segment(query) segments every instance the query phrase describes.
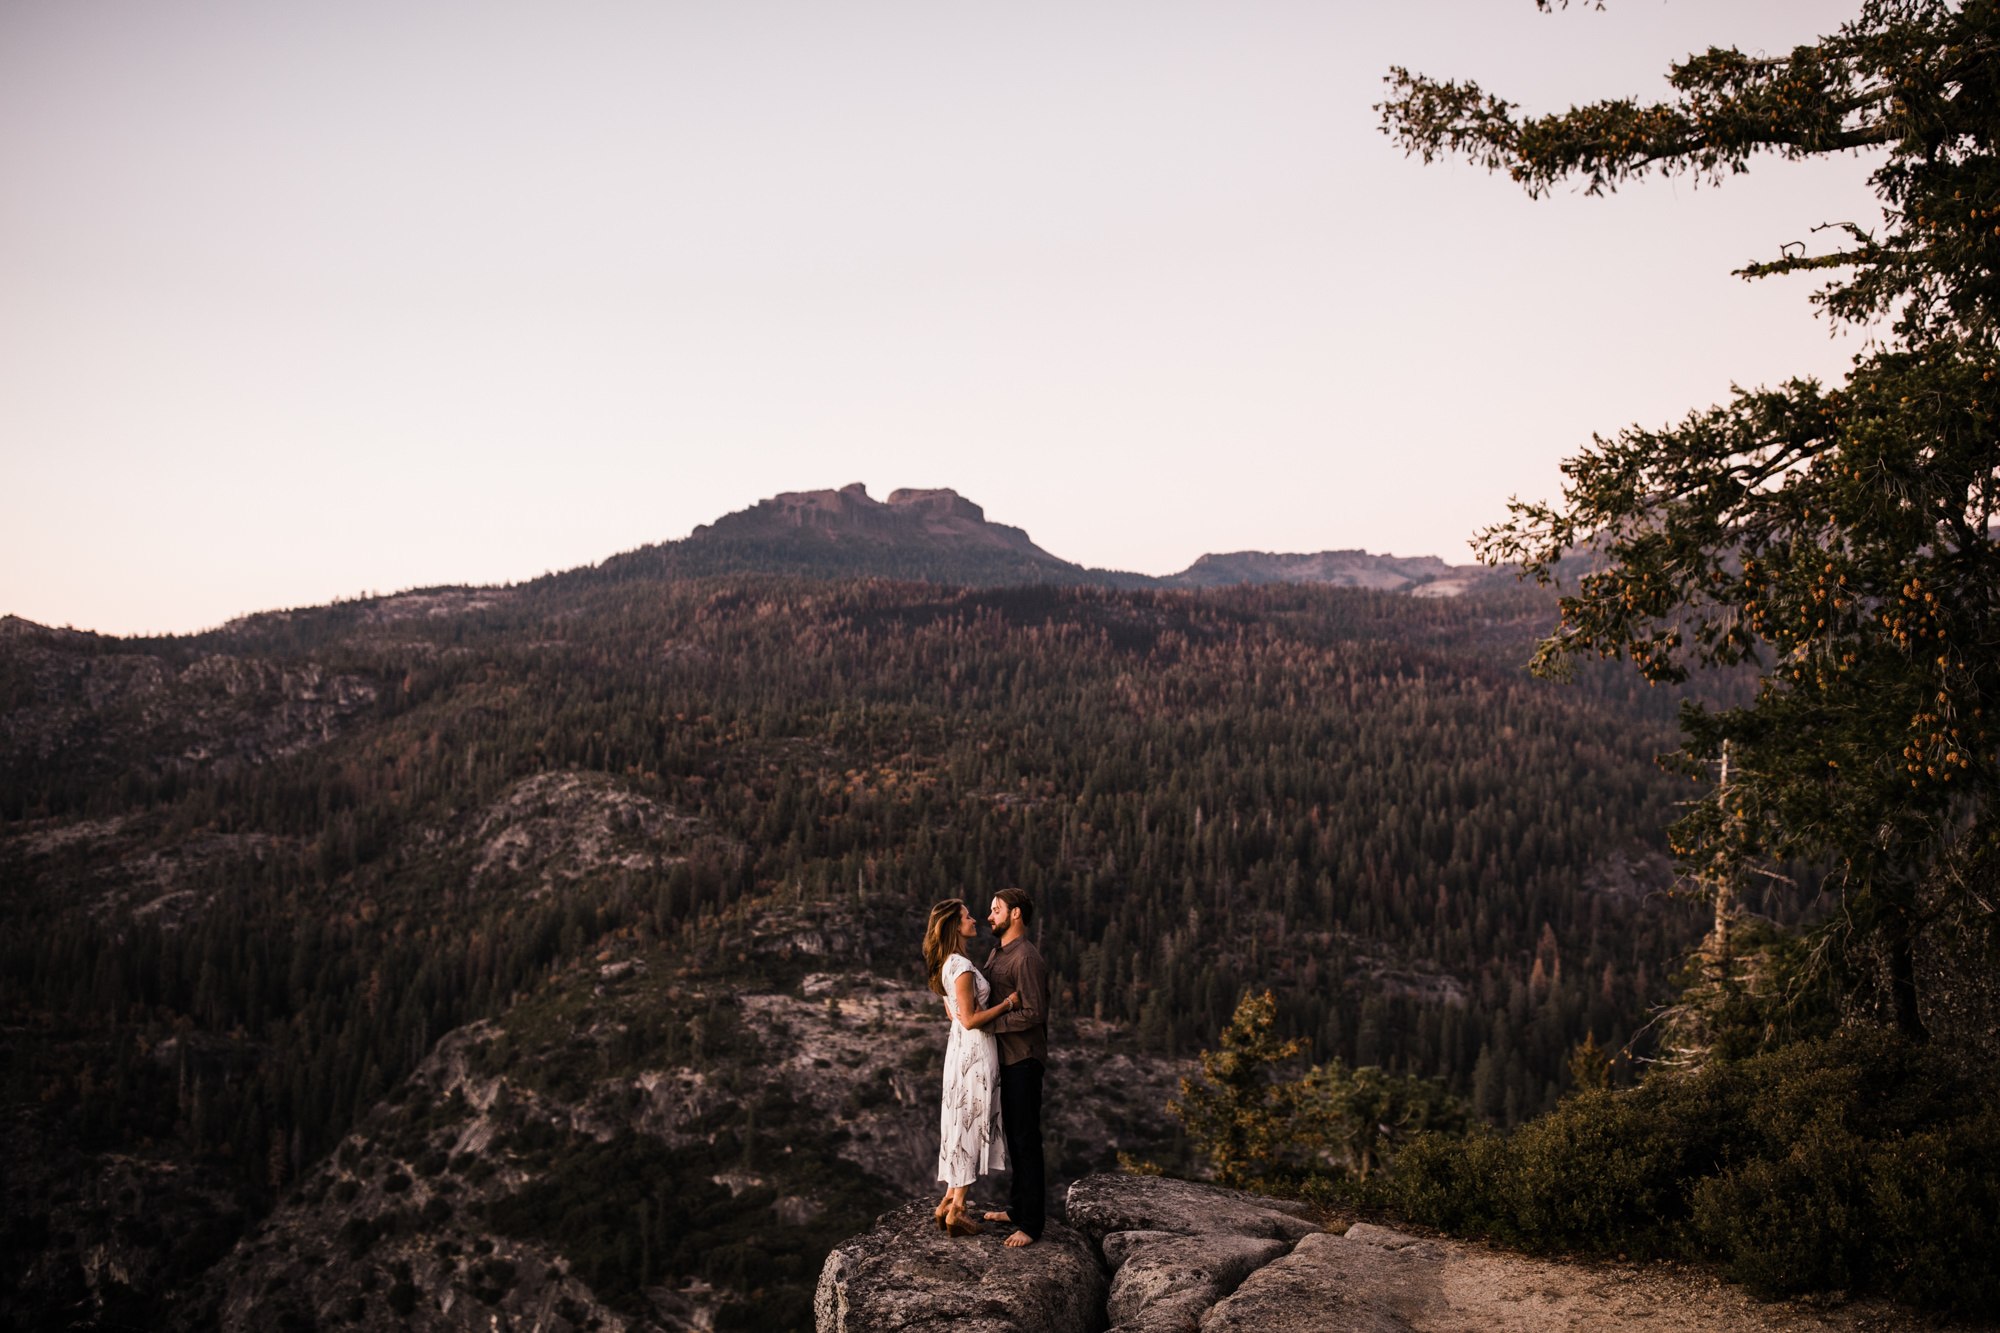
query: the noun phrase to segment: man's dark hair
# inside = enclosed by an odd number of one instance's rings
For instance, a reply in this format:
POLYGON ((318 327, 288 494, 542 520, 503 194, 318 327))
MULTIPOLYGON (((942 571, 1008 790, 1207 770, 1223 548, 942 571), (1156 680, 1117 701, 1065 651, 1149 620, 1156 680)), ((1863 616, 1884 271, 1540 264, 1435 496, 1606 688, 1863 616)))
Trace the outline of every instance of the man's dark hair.
POLYGON ((1005 904, 1010 910, 1015 909, 1020 910, 1022 926, 1030 924, 1034 908, 1033 899, 1023 890, 1016 887, 1010 887, 997 892, 994 897, 1005 904))

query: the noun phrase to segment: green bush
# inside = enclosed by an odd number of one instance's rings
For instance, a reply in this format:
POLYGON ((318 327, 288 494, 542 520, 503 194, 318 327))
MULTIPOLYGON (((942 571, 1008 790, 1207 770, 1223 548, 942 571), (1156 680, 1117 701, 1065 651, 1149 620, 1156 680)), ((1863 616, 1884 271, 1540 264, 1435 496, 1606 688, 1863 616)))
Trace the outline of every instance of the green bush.
POLYGON ((1874 1289, 1929 1308, 2000 1308, 2000 1116, 1991 1082, 1966 1074, 1947 1051, 1912 1046, 1890 1035, 1854 1031, 1689 1075, 1658 1075, 1627 1091, 1584 1091, 1508 1137, 1485 1133, 1466 1139, 1419 1135, 1398 1158, 1394 1189, 1411 1219, 1457 1231, 1485 1232, 1536 1248, 1719 1257, 1729 1274, 1762 1294, 1874 1289))
POLYGON ((1698 1183, 1692 1193, 1695 1233, 1731 1254, 1734 1275, 1765 1293, 1884 1286, 1918 1305, 1989 1311, 2000 1307, 2000 1115, 1991 1105, 1980 1114, 1941 1127, 1870 1142, 1825 1121, 1815 1122, 1783 1159, 1758 1161, 1698 1183))

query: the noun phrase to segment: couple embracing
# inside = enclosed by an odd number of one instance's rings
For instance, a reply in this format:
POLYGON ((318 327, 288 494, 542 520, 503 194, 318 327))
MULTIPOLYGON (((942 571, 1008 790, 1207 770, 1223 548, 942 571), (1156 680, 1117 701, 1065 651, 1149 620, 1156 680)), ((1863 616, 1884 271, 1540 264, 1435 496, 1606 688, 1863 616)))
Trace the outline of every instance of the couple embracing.
POLYGON ((940 1227, 953 1235, 976 1235, 983 1229, 966 1217, 967 1191, 979 1175, 1013 1166, 1008 1209, 984 1214, 986 1220, 1015 1226, 1004 1244, 1017 1248, 1039 1240, 1045 1224, 1046 1190, 1041 1128, 1042 1083, 1047 1056, 1048 973, 1040 953, 1025 933, 1035 907, 1026 892, 1010 887, 992 899, 988 921, 1000 944, 988 958, 984 974, 965 954, 964 944, 977 936, 977 923, 961 900, 945 900, 931 908, 923 946, 930 987, 944 999, 950 1022, 945 1064, 938 1176, 948 1189, 934 1212, 940 1227))

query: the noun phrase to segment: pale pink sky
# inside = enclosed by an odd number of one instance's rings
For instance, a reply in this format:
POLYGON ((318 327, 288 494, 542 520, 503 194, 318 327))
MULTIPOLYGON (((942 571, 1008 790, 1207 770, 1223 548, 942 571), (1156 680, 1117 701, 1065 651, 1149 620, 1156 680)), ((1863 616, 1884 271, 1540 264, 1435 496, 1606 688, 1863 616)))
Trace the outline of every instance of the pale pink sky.
POLYGON ((247 611, 426 584, 518 580, 666 538, 783 489, 951 485, 1060 555, 1089 564, 1171 573, 1206 551, 1366 549, 1467 559, 1465 538, 1516 493, 1551 494, 1558 460, 1596 432, 1671 420, 1742 385, 1840 369, 1857 346, 1812 318, 1806 279, 1746 285, 1728 272, 1829 220, 1873 221, 1863 161, 1765 165, 1717 191, 1659 182, 1601 201, 1568 194, 1533 204, 1502 178, 1404 160, 1374 127, 1388 65, 1477 80, 1538 112, 1605 95, 1658 94, 1667 60, 1712 42, 1781 51, 1851 16, 1851 3, 1623 0, 1541 16, 1529 0, 925 3, 217 3, 168 0, 4 0, 0 34, 0 612, 115 632, 196 630, 247 611))

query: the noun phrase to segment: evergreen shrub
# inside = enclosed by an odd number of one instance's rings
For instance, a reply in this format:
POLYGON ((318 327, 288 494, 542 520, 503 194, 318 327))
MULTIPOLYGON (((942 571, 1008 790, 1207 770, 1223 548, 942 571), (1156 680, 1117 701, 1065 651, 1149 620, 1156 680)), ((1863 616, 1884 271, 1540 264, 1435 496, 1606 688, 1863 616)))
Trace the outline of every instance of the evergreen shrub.
MULTIPOLYGON (((1230 1186, 1278 1190, 1314 1199, 1381 1202, 1373 1175, 1393 1160, 1395 1145, 1413 1133, 1462 1134, 1468 1121, 1465 1106, 1447 1093, 1441 1080, 1392 1075, 1373 1065, 1353 1070, 1337 1060, 1308 1068, 1296 1078, 1283 1075, 1305 1048, 1304 1040, 1281 1041, 1274 1033, 1277 1011, 1274 994, 1245 992, 1220 1039, 1220 1052, 1201 1051, 1202 1077, 1181 1080, 1181 1096, 1167 1107, 1184 1124, 1193 1150, 1208 1159, 1216 1182, 1230 1186)), ((1121 1168, 1141 1174, 1159 1174, 1160 1167, 1119 1154, 1121 1168)))
POLYGON ((1411 1220, 1455 1231, 1484 1232, 1531 1248, 1712 1258, 1757 1293, 1772 1296, 1818 1291, 1878 1291, 1928 1308, 2000 1309, 2000 1109, 1992 1076, 1970 1074, 1951 1051, 1911 1043, 1883 1031, 1851 1031, 1691 1074, 1658 1074, 1632 1089, 1582 1091, 1508 1137, 1486 1132, 1462 1140, 1430 1133, 1414 1138, 1397 1160, 1394 1186, 1399 1204, 1411 1220))

